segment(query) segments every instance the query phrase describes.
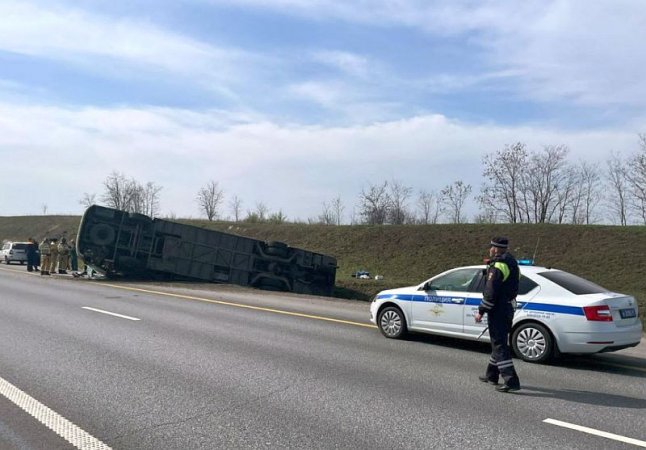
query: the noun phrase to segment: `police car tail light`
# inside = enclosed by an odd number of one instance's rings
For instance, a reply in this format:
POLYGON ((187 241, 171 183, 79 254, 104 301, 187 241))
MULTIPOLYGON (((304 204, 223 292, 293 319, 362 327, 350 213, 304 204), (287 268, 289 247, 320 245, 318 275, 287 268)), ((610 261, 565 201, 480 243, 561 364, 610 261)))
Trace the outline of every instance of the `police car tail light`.
POLYGON ((608 305, 601 305, 599 306, 591 306, 583 307, 584 312, 587 320, 592 321, 612 321, 613 319, 608 305))

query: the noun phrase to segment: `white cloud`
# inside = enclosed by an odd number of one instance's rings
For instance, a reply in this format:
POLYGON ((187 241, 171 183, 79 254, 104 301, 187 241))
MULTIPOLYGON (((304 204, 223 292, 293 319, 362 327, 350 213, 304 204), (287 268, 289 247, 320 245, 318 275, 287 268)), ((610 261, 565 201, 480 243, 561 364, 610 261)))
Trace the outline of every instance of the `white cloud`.
POLYGON ((302 100, 311 100, 335 113, 336 96, 353 99, 346 118, 368 113, 360 122, 380 116, 370 112, 375 103, 396 103, 398 89, 420 89, 420 94, 455 93, 466 90, 493 89, 521 98, 548 103, 632 110, 638 114, 645 113, 646 77, 641 76, 646 60, 642 47, 646 39, 646 10, 638 0, 582 2, 563 0, 517 2, 509 0, 445 0, 430 2, 419 0, 240 0, 200 0, 207 3, 260 9, 330 23, 340 20, 371 27, 383 27, 384 32, 396 32, 398 27, 406 27, 441 39, 458 37, 471 43, 465 52, 481 51, 478 59, 484 65, 467 73, 436 70, 423 81, 411 81, 394 65, 374 54, 369 57, 338 48, 315 50, 315 42, 303 43, 310 59, 337 69, 339 74, 318 79, 304 78, 290 58, 295 48, 260 54, 212 43, 166 29, 145 19, 103 15, 48 2, 33 3, 4 0, 0 5, 0 51, 65 62, 86 71, 124 78, 142 77, 158 82, 166 79, 176 83, 187 82, 218 94, 227 101, 239 104, 253 103, 260 92, 280 98, 284 93, 303 94, 302 100))
POLYGON ((366 57, 348 52, 342 51, 320 51, 314 53, 312 57, 314 61, 329 65, 349 75, 361 78, 367 77, 370 73, 369 63, 366 57))
POLYGON ((0 213, 4 215, 37 214, 43 204, 48 204, 50 213, 80 213, 78 202, 83 193, 102 193, 102 181, 114 170, 143 182, 152 181, 162 186, 162 208, 165 213, 173 212, 181 216, 198 216, 194 200, 196 191, 210 180, 217 180, 228 196, 237 195, 244 200, 246 210, 261 201, 274 210, 282 209, 288 217, 305 219, 319 215, 323 202, 341 195, 349 210, 355 204, 360 190, 369 184, 394 179, 400 180, 416 189, 438 190, 459 178, 476 186, 481 182, 481 157, 515 141, 524 141, 534 151, 548 144, 565 144, 571 148, 571 160, 605 161, 611 150, 634 152, 637 148, 637 135, 633 129, 586 132, 575 132, 531 126, 507 127, 461 123, 441 115, 427 115, 363 126, 327 127, 286 126, 268 122, 245 122, 243 118, 218 111, 199 112, 169 109, 119 109, 34 107, 0 104, 0 158, 11 163, 13 179, 0 178, 0 190, 13 193, 1 199, 0 213), (16 180, 35 180, 17 185, 16 180), (57 186, 53 191, 42 186, 57 186))
MULTIPOLYGON (((245 109, 232 111, 134 107, 106 108, 90 106, 76 108, 32 105, 40 87, 0 80, 0 156, 15 167, 20 178, 39 181, 19 188, 12 182, 0 179, 0 190, 13 193, 0 199, 0 214, 38 213, 45 202, 51 212, 79 212, 78 200, 83 192, 98 193, 106 176, 113 170, 161 185, 163 211, 197 216, 194 198, 199 187, 212 179, 220 182, 227 195, 240 195, 248 209, 260 200, 273 209, 281 209, 291 218, 316 217, 322 203, 341 194, 349 210, 366 184, 396 178, 416 188, 438 189, 458 179, 479 185, 482 155, 521 140, 534 150, 545 144, 568 144, 572 159, 603 160, 613 150, 629 152, 636 148, 636 134, 645 130, 646 79, 640 75, 646 65, 644 11, 639 2, 626 0, 578 3, 564 0, 515 2, 463 0, 433 2, 406 0, 204 0, 212 3, 263 8, 323 22, 347 21, 392 32, 407 26, 441 47, 445 37, 457 46, 468 40, 464 52, 480 49, 483 64, 478 71, 442 74, 441 67, 426 77, 415 71, 414 80, 375 49, 366 46, 366 56, 338 47, 317 49, 318 41, 296 42, 288 49, 278 48, 261 55, 221 46, 163 28, 144 19, 120 18, 60 6, 7 0, 0 3, 0 51, 62 62, 76 69, 121 76, 128 81, 141 73, 150 80, 194 83, 240 101, 245 109), (406 98, 487 88, 547 102, 635 109, 631 118, 619 129, 580 131, 530 124, 515 126, 465 123, 439 114, 413 111, 427 99, 406 104, 406 98), (254 112, 262 103, 276 117, 284 118, 283 102, 302 107, 320 106, 328 114, 322 121, 338 126, 308 126, 282 123, 254 112), (312 71, 311 61, 335 70, 312 71), (56 185, 56 191, 41 188, 56 185)), ((301 124, 314 120, 305 114, 301 124)))
POLYGON ((201 83, 232 97, 231 90, 217 82, 233 82, 244 77, 244 66, 262 58, 237 49, 214 46, 158 27, 146 21, 127 18, 117 18, 95 14, 76 9, 65 9, 8 0, 0 3, 0 50, 55 61, 62 61, 88 71, 116 76, 142 76, 147 73, 158 77, 162 74, 175 76, 194 77, 201 83))
MULTIPOLYGON (((377 27, 406 27, 437 36, 462 36, 482 52, 482 59, 488 67, 487 72, 505 71, 515 74, 518 92, 524 97, 542 101, 567 101, 582 105, 609 107, 625 104, 645 111, 646 77, 642 76, 646 61, 643 44, 646 40, 646 8, 641 0, 602 0, 593 2, 564 0, 529 0, 521 2, 509 0, 441 0, 430 2, 423 0, 350 0, 342 2, 332 0, 202 0, 214 4, 226 4, 272 10, 281 14, 304 17, 314 21, 337 20, 377 27)), ((479 74, 454 83, 460 85, 480 80, 479 74)), ((462 78, 461 75, 447 74, 446 78, 453 77, 462 78)))
POLYGON ((548 101, 565 100, 584 105, 600 106, 629 105, 643 109, 646 95, 646 82, 641 74, 646 63, 646 54, 641 50, 646 39, 646 11, 641 2, 627 0, 621 1, 575 2, 563 0, 555 0, 550 2, 544 2, 542 7, 527 8, 521 15, 505 16, 512 11, 505 8, 495 8, 489 24, 491 31, 483 41, 491 55, 493 64, 520 72, 518 79, 527 97, 548 101))

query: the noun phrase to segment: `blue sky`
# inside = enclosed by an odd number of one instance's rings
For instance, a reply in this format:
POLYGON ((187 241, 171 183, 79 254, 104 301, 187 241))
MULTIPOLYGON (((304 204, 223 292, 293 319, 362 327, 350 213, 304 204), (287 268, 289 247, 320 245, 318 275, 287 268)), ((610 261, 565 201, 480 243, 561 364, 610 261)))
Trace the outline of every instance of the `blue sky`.
POLYGON ((162 214, 199 217, 195 196, 200 187, 215 179, 226 192, 222 216, 230 214, 225 202, 237 194, 247 211, 261 201, 272 211, 281 210, 291 219, 315 218, 325 202, 342 197, 348 221, 362 188, 394 178, 415 189, 437 190, 459 179, 480 188, 483 156, 520 140, 533 151, 550 144, 568 145, 571 160, 605 161, 612 151, 627 154, 638 150, 637 134, 646 132, 646 51, 646 8, 641 0, 585 1, 510 1, 332 0, 34 1, 0 0, 0 156, 13 175, 0 178, 0 215, 40 214, 46 204, 49 213, 80 214, 83 193, 102 194, 102 181, 113 171, 160 185, 162 214), (36 183, 20 183, 31 176, 36 183))

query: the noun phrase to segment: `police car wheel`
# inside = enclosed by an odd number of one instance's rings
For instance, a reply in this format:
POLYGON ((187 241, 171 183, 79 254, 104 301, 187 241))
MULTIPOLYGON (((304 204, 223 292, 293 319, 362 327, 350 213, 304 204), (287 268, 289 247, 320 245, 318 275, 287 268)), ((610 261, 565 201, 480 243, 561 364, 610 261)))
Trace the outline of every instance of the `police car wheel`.
POLYGON ((537 323, 524 323, 514 330, 512 337, 512 344, 514 352, 517 356, 527 362, 540 363, 545 362, 551 358, 553 353, 553 340, 550 333, 544 326, 537 323))
POLYGON ((407 331, 405 318, 401 310, 395 307, 386 307, 379 314, 378 321, 377 321, 380 332, 387 338, 398 339, 404 337, 407 331))

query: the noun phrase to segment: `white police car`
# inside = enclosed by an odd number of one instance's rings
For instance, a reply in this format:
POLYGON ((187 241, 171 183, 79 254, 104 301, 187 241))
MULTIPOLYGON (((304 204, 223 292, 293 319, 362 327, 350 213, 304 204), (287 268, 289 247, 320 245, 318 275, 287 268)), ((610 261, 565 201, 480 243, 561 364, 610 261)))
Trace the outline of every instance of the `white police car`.
MULTIPOLYGON (((642 325, 639 319, 637 301, 631 296, 612 292, 578 276, 560 270, 530 265, 520 265, 521 277, 516 311, 512 326, 511 341, 514 353, 527 362, 545 362, 557 353, 593 353, 614 351, 638 345, 642 335, 642 325)), ((409 331, 437 334, 472 340, 489 341, 485 316, 482 324, 475 323, 474 315, 482 298, 486 265, 452 268, 416 286, 381 291, 373 300, 370 309, 370 321, 376 324, 383 335, 389 338, 401 338, 409 331)))

